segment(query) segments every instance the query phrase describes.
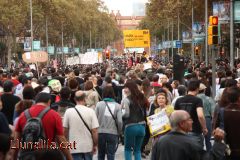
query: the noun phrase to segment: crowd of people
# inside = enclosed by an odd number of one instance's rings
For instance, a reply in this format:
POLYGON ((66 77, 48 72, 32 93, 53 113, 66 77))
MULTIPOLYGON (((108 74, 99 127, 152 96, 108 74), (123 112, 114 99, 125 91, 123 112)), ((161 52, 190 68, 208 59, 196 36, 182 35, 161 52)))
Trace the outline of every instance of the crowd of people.
POLYGON ((185 62, 184 82, 176 80, 173 76, 173 66, 171 62, 167 64, 161 62, 158 58, 135 62, 132 57, 129 64, 126 59, 119 58, 114 60, 110 60, 100 64, 88 65, 61 66, 57 68, 49 67, 41 67, 38 72, 28 66, 6 70, 0 67, 0 160, 18 159, 23 160, 33 159, 40 160, 59 160, 63 159, 72 160, 91 160, 96 153, 99 160, 104 160, 106 156, 108 160, 113 160, 119 145, 124 145, 124 156, 126 160, 131 160, 133 155, 136 160, 149 157, 153 160, 222 160, 226 159, 233 160, 240 160, 240 130, 236 123, 240 120, 240 63, 236 62, 235 69, 231 70, 225 60, 217 61, 216 96, 212 95, 212 65, 205 66, 204 62, 193 64, 189 61, 185 62), (170 124, 165 124, 158 132, 153 133, 148 118, 161 113, 166 114, 164 121, 168 120, 170 124), (42 140, 48 144, 43 149, 31 146, 42 140), (146 63, 151 65, 151 70, 145 70, 146 63))

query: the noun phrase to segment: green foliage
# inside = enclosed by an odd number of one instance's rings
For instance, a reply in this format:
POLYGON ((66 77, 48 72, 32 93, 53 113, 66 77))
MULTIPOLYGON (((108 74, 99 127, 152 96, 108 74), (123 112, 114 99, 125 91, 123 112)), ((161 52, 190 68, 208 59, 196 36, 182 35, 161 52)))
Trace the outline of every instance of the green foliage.
MULTIPOLYGON (((180 23, 180 30, 184 31, 189 30, 190 27, 191 29, 192 21, 192 0, 149 0, 149 3, 147 3, 146 8, 146 15, 145 17, 140 24, 140 28, 145 29, 150 29, 152 36, 150 37, 155 37, 155 36, 159 39, 161 39, 160 35, 163 35, 164 30, 168 27, 168 23, 174 24, 174 33, 177 29, 177 21, 178 13, 179 11, 180 23)), ((197 22, 204 22, 205 15, 204 14, 205 7, 204 2, 203 0, 193 0, 194 12, 194 21, 197 22)), ((212 4, 211 6, 213 0, 208 0, 208 12, 210 13, 212 6, 212 4)))
MULTIPOLYGON (((64 43, 69 44, 74 35, 77 41, 77 45, 80 46, 83 37, 84 44, 89 44, 89 34, 90 28, 92 33, 92 38, 100 39, 104 36, 106 41, 109 42, 120 38, 120 32, 116 24, 110 17, 107 13, 106 7, 104 6, 102 1, 98 0, 32 0, 33 12, 33 30, 34 38, 43 40, 45 43, 45 38, 46 18, 48 23, 49 44, 61 46, 61 33, 63 27, 64 37, 64 43)), ((29 0, 0 0, 0 23, 2 24, 11 31, 11 36, 15 37, 20 36, 30 36, 30 9, 29 0)))

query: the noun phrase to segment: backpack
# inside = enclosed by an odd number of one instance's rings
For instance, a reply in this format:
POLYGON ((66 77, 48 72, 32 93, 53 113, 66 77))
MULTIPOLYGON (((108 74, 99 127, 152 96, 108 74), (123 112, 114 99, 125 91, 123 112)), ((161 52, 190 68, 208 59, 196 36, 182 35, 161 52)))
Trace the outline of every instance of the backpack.
MULTIPOLYGON (((22 138, 22 142, 27 144, 30 143, 34 144, 34 142, 39 142, 39 140, 46 140, 46 138, 42 123, 42 119, 46 113, 50 110, 50 107, 47 107, 39 113, 37 117, 32 117, 30 114, 29 109, 25 110, 24 113, 26 117, 27 121, 25 126, 23 130, 22 138)), ((35 150, 35 148, 30 146, 28 146, 28 148, 23 151, 31 151, 35 150)))

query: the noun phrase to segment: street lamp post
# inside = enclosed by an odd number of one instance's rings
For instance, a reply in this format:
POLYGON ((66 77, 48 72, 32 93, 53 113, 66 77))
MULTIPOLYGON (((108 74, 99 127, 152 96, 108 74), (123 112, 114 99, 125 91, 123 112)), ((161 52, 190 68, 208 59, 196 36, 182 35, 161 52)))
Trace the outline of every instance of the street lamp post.
MULTIPOLYGON (((172 40, 173 43, 173 39, 174 33, 173 35, 174 29, 173 31, 174 26, 174 22, 172 20, 172 38, 171 36, 172 40)), ((173 59, 174 53, 173 46, 172 44, 172 61, 173 59)))
POLYGON ((62 61, 64 64, 64 48, 63 35, 63 20, 62 22, 61 28, 62 34, 61 38, 62 40, 62 61))
POLYGON ((47 15, 46 17, 46 27, 45 25, 46 29, 46 50, 48 54, 49 60, 48 59, 48 64, 49 66, 50 56, 48 52, 48 24, 47 15))
MULTIPOLYGON (((193 58, 195 58, 194 51, 194 40, 193 33, 193 29, 192 30, 192 48, 191 57, 193 64, 195 63, 195 59, 193 58)), ((194 0, 192 0, 192 26, 193 28, 194 21, 194 5, 193 4, 194 0)))
POLYGON ((205 0, 205 64, 207 68, 208 65, 208 0, 205 0))
POLYGON ((233 5, 234 1, 233 3, 234 0, 230 0, 230 68, 233 69, 234 67, 234 41, 233 43, 234 38, 233 31, 234 27, 233 16, 233 5))
POLYGON ((91 40, 92 36, 91 29, 91 23, 90 26, 89 35, 90 39, 89 37, 89 44, 90 42, 89 46, 90 44, 90 50, 92 47, 92 38, 91 40))
POLYGON ((31 51, 33 51, 33 21, 32 8, 32 0, 29 0, 30 6, 30 20, 31 34, 31 51))
MULTIPOLYGON (((169 34, 170 30, 170 23, 168 18, 168 41, 170 41, 170 32, 169 34)), ((169 54, 170 50, 168 47, 168 49, 168 61, 170 58, 169 54)))
MULTIPOLYGON (((179 0, 178 1, 178 14, 177 12, 178 16, 177 14, 178 18, 178 22, 177 20, 178 26, 178 40, 180 40, 180 19, 179 10, 180 6, 179 8, 180 3, 179 5, 179 0)), ((180 50, 180 49, 179 47, 178 50, 178 54, 180 50)))

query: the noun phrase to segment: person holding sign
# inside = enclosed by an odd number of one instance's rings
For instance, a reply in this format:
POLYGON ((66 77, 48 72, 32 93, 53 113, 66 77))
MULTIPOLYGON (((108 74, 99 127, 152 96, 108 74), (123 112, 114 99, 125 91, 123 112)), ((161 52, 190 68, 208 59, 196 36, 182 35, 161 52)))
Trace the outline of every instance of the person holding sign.
POLYGON ((150 110, 149 116, 147 119, 150 131, 151 137, 155 137, 155 139, 158 139, 160 135, 166 134, 167 132, 171 130, 169 119, 170 114, 174 111, 174 110, 173 106, 169 105, 167 104, 169 104, 167 96, 167 91, 163 90, 165 89, 160 89, 156 96, 153 104, 151 105, 150 110))
POLYGON ((188 137, 188 132, 192 131, 192 127, 193 121, 189 113, 183 110, 179 110, 173 112, 170 117, 170 121, 172 129, 169 133, 160 138, 155 144, 152 149, 152 153, 151 160, 200 160, 202 149, 200 145, 193 139, 189 136, 188 137))

